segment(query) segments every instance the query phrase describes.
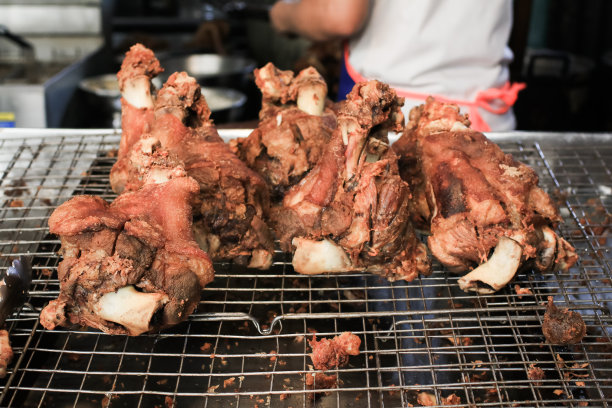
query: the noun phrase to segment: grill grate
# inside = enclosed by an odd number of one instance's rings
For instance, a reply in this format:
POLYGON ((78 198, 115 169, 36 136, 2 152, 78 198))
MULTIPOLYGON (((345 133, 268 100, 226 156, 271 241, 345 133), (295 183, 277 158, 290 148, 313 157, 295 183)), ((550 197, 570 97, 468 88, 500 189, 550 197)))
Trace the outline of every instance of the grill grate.
MULTIPOLYGON (((109 131, 14 131, 0 133, 0 270, 5 271, 11 259, 26 252, 34 255, 34 277, 28 304, 6 322, 15 353, 0 399, 2 407, 89 407, 216 406, 223 403, 233 407, 280 406, 319 406, 417 406, 418 393, 429 392, 439 401, 453 393, 461 398, 461 405, 499 407, 612 406, 612 271, 611 239, 607 237, 612 209, 612 138, 606 135, 568 135, 561 139, 546 135, 517 133, 493 136, 507 153, 537 169, 542 185, 559 200, 565 220, 560 233, 576 247, 581 257, 577 266, 565 273, 519 272, 513 284, 493 295, 466 294, 458 289, 456 276, 443 271, 435 262, 433 275, 410 282, 390 283, 373 275, 305 276, 293 273, 288 255, 277 252, 272 270, 254 271, 227 264, 216 264, 216 280, 204 290, 199 310, 188 321, 161 333, 136 337, 112 336, 88 329, 46 331, 38 322, 38 311, 60 291, 57 276, 59 240, 48 234, 47 219, 55 207, 76 194, 96 194, 108 200, 114 199, 107 180, 120 135, 109 131), (340 382, 335 388, 315 394, 304 385, 310 362, 308 342, 315 331, 323 338, 350 331, 362 337, 361 355, 350 358, 349 366, 335 371, 340 382), (582 312, 588 331, 583 343, 570 348, 546 345, 540 330, 547 295, 553 295, 557 304, 582 312), (526 377, 532 363, 543 369, 545 378, 537 382, 526 377), (530 289, 533 295, 516 295, 514 284, 530 289)), ((235 130, 223 135, 233 137, 235 130)))

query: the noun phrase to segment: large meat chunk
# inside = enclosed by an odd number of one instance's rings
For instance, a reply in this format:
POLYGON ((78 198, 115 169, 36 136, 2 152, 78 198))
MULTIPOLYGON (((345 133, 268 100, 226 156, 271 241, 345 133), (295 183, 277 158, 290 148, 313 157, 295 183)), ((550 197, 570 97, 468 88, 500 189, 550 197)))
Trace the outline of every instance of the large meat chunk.
MULTIPOLYGON (((238 158, 222 140, 210 118, 210 111, 195 79, 182 72, 173 74, 158 93, 155 108, 155 119, 149 135, 137 146, 148 153, 152 146, 157 146, 168 155, 164 163, 176 162, 183 166, 188 175, 197 181, 200 190, 194 205, 194 225, 197 239, 202 248, 208 252, 213 259, 230 260, 255 268, 267 269, 272 263, 273 242, 267 226, 263 220, 269 206, 269 197, 265 181, 238 158)), ((137 158, 132 163, 140 167, 137 158)))
POLYGON ((294 79, 292 71, 279 71, 271 62, 261 68, 254 71, 256 82, 262 92, 262 107, 259 126, 246 138, 239 138, 231 142, 232 148, 241 159, 251 168, 258 172, 269 183, 274 201, 280 201, 287 189, 298 182, 318 161, 336 126, 335 113, 329 108, 325 108, 327 89, 327 85, 319 73, 312 67, 302 70, 294 79))
POLYGON ((432 233, 427 241, 432 254, 452 272, 461 272, 478 267, 458 281, 462 289, 489 293, 498 290, 511 280, 519 267, 529 261, 539 270, 566 269, 575 263, 577 257, 572 246, 552 230, 561 219, 549 196, 538 185, 538 178, 533 169, 515 160, 482 134, 469 128, 470 123, 466 116, 461 115, 456 105, 440 103, 430 97, 425 104, 413 109, 403 135, 393 148, 400 155, 401 173, 411 185, 415 198, 411 203, 411 211, 416 224, 432 233))
POLYGON ((396 156, 388 146, 387 131, 402 129, 403 119, 400 108, 403 102, 388 85, 375 81, 356 85, 339 111, 338 126, 318 163, 303 180, 289 191, 283 201, 283 205, 274 209, 271 216, 277 233, 285 250, 294 247, 293 266, 297 272, 306 274, 329 273, 364 270, 383 275, 392 280, 399 279, 413 280, 419 272, 426 273, 430 270, 425 247, 416 238, 409 219, 408 204, 411 196, 408 186, 399 176, 396 156))
POLYGON ((111 186, 116 193, 120 193, 124 190, 128 177, 128 157, 133 145, 140 140, 143 134, 148 132, 154 119, 154 97, 152 90, 151 80, 163 71, 153 52, 140 44, 136 44, 127 52, 120 70, 117 75, 120 91, 122 95, 121 103, 122 107, 122 134, 116 162, 112 169, 110 177, 111 186))
POLYGON ((51 330, 58 325, 80 324, 94 327, 109 333, 136 335, 176 324, 186 319, 198 305, 201 290, 214 278, 212 263, 206 253, 199 249, 191 229, 191 202, 197 197, 198 185, 196 181, 188 177, 178 177, 173 179, 145 185, 138 191, 124 193, 110 204, 96 196, 77 196, 58 207, 49 218, 50 232, 60 236, 63 259, 58 268, 60 295, 42 310, 40 320, 44 327, 51 330))
MULTIPOLYGON (((262 220, 269 207, 269 194, 265 181, 239 159, 221 139, 210 117, 211 113, 198 83, 184 72, 172 74, 153 100, 150 93, 145 95, 145 87, 131 88, 122 87, 123 99, 128 100, 125 91, 140 92, 140 99, 150 100, 152 104, 147 110, 146 126, 127 126, 125 122, 131 122, 137 116, 126 101, 123 106, 124 131, 121 142, 120 156, 111 173, 111 183, 115 192, 136 191, 145 183, 181 177, 185 173, 197 181, 200 190, 193 202, 194 226, 197 242, 213 259, 234 261, 251 267, 265 269, 272 264, 273 242, 268 227, 262 220)), ((132 68, 151 65, 152 51, 144 52, 135 46, 127 55, 119 75, 126 84, 136 81, 130 75, 141 78, 140 71, 132 68)))

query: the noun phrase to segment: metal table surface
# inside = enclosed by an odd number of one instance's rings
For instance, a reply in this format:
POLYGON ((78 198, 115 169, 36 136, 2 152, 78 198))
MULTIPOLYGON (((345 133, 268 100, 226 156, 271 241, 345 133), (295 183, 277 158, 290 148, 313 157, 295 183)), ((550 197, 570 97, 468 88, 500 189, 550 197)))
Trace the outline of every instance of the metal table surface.
MULTIPOLYGON (((14 407, 113 407, 288 406, 417 406, 418 393, 431 393, 440 405, 452 392, 461 398, 461 406, 495 407, 612 406, 612 258, 609 232, 612 207, 612 134, 490 133, 489 137, 517 159, 532 166, 540 177, 540 185, 558 201, 565 221, 559 230, 581 255, 577 265, 565 273, 521 271, 507 287, 490 296, 459 291, 456 277, 434 262, 432 276, 391 283, 374 275, 360 274, 304 276, 293 272, 288 254, 276 252, 274 266, 268 271, 249 270, 227 263, 215 263, 216 280, 204 289, 198 310, 185 322, 164 332, 133 337, 108 335, 88 328, 46 330, 38 323, 39 310, 59 293, 57 274, 59 240, 48 233, 47 218, 57 206, 76 194, 95 194, 112 201, 108 176, 121 135, 109 130, 0 130, 0 272, 5 271, 12 258, 25 253, 34 254, 34 277, 28 304, 6 321, 15 355, 2 386, 0 405, 14 407), (330 371, 339 378, 337 387, 315 394, 306 387, 304 377, 311 374, 308 340, 314 335, 328 337, 350 330, 363 340, 359 356, 351 357, 348 367, 330 371), (582 313, 588 330, 582 343, 569 347, 547 345, 540 331, 548 295, 554 296, 556 304, 582 313), (526 374, 533 364, 543 369, 546 378, 531 381, 526 374), (529 289, 533 295, 517 295, 514 285, 529 289)), ((248 134, 248 130, 221 130, 225 139, 248 134)))

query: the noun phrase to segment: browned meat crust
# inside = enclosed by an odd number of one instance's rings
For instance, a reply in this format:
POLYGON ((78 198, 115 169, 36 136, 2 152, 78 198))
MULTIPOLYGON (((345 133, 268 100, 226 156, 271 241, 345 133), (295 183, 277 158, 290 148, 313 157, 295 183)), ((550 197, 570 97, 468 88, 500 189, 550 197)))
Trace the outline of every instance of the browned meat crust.
MULTIPOLYGON (((135 335, 173 325, 185 320, 198 305, 201 289, 213 279, 212 263, 206 253, 199 249, 191 231, 191 203, 198 191, 198 184, 190 177, 179 177, 160 184, 150 184, 135 192, 127 192, 121 195, 110 205, 99 197, 78 196, 59 206, 49 218, 50 233, 59 235, 62 243, 61 251, 64 259, 59 265, 60 295, 42 310, 40 318, 41 324, 48 329, 61 325, 79 324, 94 327, 109 333, 135 335), (142 307, 135 303, 133 321, 109 321, 101 300, 105 295, 129 286, 137 288, 131 295, 142 293, 150 294, 142 307), (140 315, 147 307, 148 315, 140 315)), ((139 302, 141 298, 131 296, 127 301, 139 302)))
POLYGON ((282 207, 274 208, 271 214, 272 223, 283 248, 290 249, 293 242, 296 248, 293 264, 297 272, 304 273, 340 272, 351 270, 366 270, 383 275, 390 279, 414 279, 419 272, 426 273, 430 270, 425 248, 415 237, 410 221, 408 204, 411 195, 407 184, 399 178, 396 156, 388 146, 386 135, 388 131, 401 129, 403 119, 400 108, 403 101, 388 86, 377 81, 357 84, 339 111, 337 128, 318 163, 302 181, 291 189, 284 198, 282 207), (335 253, 333 259, 340 259, 336 270, 330 270, 329 261, 331 255, 322 251, 316 253, 317 262, 313 251, 303 251, 303 256, 298 256, 300 249, 296 242, 310 245, 322 242, 335 253))
POLYGON ((350 332, 343 332, 340 336, 336 336, 330 340, 325 338, 317 341, 315 336, 309 343, 312 349, 311 358, 315 369, 324 371, 334 368, 343 367, 348 363, 349 355, 359 355, 359 348, 361 344, 361 339, 350 332))
POLYGON ((280 71, 270 63, 254 72, 257 84, 262 92, 262 108, 259 126, 246 138, 240 138, 230 142, 233 150, 248 166, 258 172, 266 181, 270 187, 273 200, 280 201, 287 189, 298 182, 318 161, 336 126, 335 113, 327 107, 320 116, 306 112, 298 107, 297 99, 301 89, 320 88, 323 96, 327 93, 327 87, 323 79, 314 68, 306 68, 294 79, 292 71, 280 71))
MULTIPOLYGON (((129 151, 121 156, 111 173, 111 182, 115 191, 136 190, 146 183, 181 177, 186 174, 196 180, 199 186, 199 193, 193 203, 196 238, 201 247, 215 260, 230 260, 256 268, 267 269, 272 263, 273 241, 270 232, 263 220, 269 206, 269 194, 265 181, 255 172, 247 167, 230 149, 219 136, 210 116, 210 110, 201 91, 199 84, 185 73, 173 73, 153 100, 143 87, 127 89, 135 100, 151 101, 151 108, 147 110, 153 117, 147 116, 147 126, 132 126, 129 121, 139 122, 140 115, 127 104, 123 110, 124 132, 121 139, 129 151), (130 143, 124 142, 124 136, 135 140, 130 143)), ((136 82, 131 74, 138 76, 143 72, 157 72, 157 69, 136 69, 132 67, 158 67, 151 62, 154 58, 152 51, 144 52, 141 46, 131 50, 128 54, 120 75, 126 83, 136 82)))
POLYGON ((393 148, 400 156, 401 174, 411 186, 414 196, 410 209, 415 223, 421 228, 430 230, 431 234, 428 240, 430 251, 450 270, 456 272, 466 271, 485 262, 502 236, 514 240, 522 248, 521 263, 531 260, 538 270, 567 269, 576 262, 577 257, 571 245, 552 231, 561 220, 557 209, 548 195, 538 185, 538 178, 533 169, 515 160, 482 134, 469 128, 469 119, 460 113, 456 105, 440 103, 430 97, 425 104, 413 109, 403 135, 393 148))
POLYGON ((166 150, 183 165, 187 174, 199 183, 200 192, 194 206, 196 234, 198 241, 214 259, 231 260, 264 269, 269 267, 272 259, 273 241, 263 218, 269 207, 269 197, 265 181, 238 158, 222 140, 209 117, 210 111, 196 81, 184 73, 174 73, 159 92, 155 108, 156 116, 150 136, 159 142, 162 149, 166 150))
POLYGON ((571 311, 566 308, 560 309, 555 306, 553 302, 553 298, 549 295, 547 308, 542 326, 542 331, 548 343, 555 344, 575 344, 580 342, 586 334, 586 326, 582 317, 578 312, 571 311))

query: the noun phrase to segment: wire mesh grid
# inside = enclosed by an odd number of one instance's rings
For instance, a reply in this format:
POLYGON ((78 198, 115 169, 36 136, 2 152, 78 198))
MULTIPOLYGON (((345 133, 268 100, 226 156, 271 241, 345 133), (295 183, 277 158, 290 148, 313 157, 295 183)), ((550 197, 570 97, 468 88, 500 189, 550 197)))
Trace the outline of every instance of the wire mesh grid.
POLYGON ((5 271, 11 259, 26 253, 34 255, 34 277, 28 302, 6 322, 15 354, 0 397, 0 406, 106 407, 277 406, 419 406, 430 402, 441 405, 497 407, 612 406, 612 307, 610 215, 612 207, 612 173, 608 164, 612 157, 612 141, 600 135, 588 135, 578 143, 515 134, 499 140, 504 151, 535 168, 541 179, 540 184, 559 202, 565 221, 559 230, 579 251, 580 259, 575 267, 564 273, 521 271, 509 286, 490 296, 459 291, 456 277, 434 263, 433 274, 410 282, 390 283, 376 276, 357 273, 338 276, 304 276, 293 272, 288 254, 276 252, 274 266, 268 271, 251 270, 227 263, 216 263, 216 280, 204 289, 198 310, 185 322, 164 332, 136 337, 109 335, 88 328, 45 330, 38 322, 39 310, 59 293, 57 274, 59 241, 48 233, 47 218, 57 205, 78 194, 96 194, 110 201, 114 198, 107 179, 120 136, 112 132, 42 131, 37 134, 0 133, 0 271, 5 271), (306 377, 312 375, 308 341, 314 337, 330 337, 349 330, 362 339, 360 354, 350 358, 348 366, 326 373, 338 377, 330 390, 306 385, 306 377), (581 312, 587 326, 587 335, 581 344, 566 348, 545 343, 541 330, 547 296, 554 296, 556 304, 581 312), (543 369, 543 379, 529 379, 533 367, 543 369), (531 292, 519 295, 514 285, 531 292), (461 401, 447 398, 454 393, 461 401))

